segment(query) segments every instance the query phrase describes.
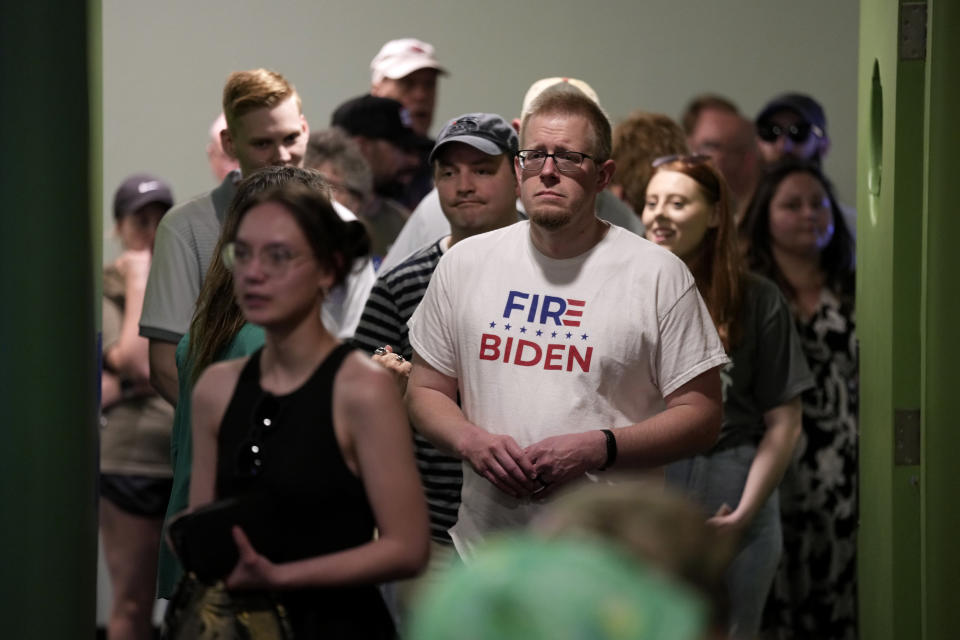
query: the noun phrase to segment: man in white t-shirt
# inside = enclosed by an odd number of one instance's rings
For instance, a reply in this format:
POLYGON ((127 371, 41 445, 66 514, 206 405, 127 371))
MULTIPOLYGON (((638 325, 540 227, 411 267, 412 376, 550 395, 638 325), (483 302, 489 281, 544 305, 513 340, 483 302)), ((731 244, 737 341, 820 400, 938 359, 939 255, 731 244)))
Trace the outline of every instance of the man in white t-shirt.
MULTIPOLYGON (((413 211, 379 267, 385 272, 398 265, 412 254, 451 233, 450 225, 442 210, 437 190, 433 189, 424 197, 413 211)), ((628 204, 607 189, 598 194, 596 212, 598 217, 642 236, 644 231, 640 216, 632 210, 628 204)), ((514 118, 510 123, 519 134, 521 121, 539 94, 546 89, 563 83, 579 91, 599 105, 599 97, 590 85, 580 79, 565 77, 551 77, 538 80, 531 85, 523 100, 520 118, 514 118)), ((518 199, 518 210, 524 219, 523 203, 518 199)))
POLYGON ((596 216, 596 198, 612 177, 610 123, 603 111, 580 91, 561 83, 542 92, 524 118, 515 169, 529 220, 461 241, 444 255, 410 324, 409 339, 415 351, 407 398, 413 424, 440 448, 464 459, 464 485, 457 523, 450 532, 461 555, 467 555, 489 532, 524 526, 555 489, 586 474, 610 468, 654 470, 669 462, 710 449, 720 432, 721 390, 718 366, 728 362, 708 312, 686 267, 672 254, 596 216))

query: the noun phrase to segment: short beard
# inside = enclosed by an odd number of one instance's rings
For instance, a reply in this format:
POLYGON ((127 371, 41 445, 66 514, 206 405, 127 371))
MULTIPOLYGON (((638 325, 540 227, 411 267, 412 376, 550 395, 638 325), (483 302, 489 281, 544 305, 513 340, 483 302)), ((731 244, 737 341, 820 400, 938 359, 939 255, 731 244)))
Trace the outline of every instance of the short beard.
POLYGON ((548 231, 555 231, 560 229, 567 225, 573 217, 568 211, 558 212, 544 213, 532 211, 528 211, 528 217, 531 223, 548 231))

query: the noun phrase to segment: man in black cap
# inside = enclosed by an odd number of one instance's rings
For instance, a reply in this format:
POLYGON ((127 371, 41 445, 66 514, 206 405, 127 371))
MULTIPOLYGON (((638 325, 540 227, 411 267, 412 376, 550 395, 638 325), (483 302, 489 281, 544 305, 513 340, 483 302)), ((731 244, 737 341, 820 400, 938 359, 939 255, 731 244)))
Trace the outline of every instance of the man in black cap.
POLYGON ((365 95, 342 103, 333 114, 331 124, 343 129, 357 142, 373 173, 375 192, 386 197, 391 197, 410 180, 418 161, 416 150, 428 140, 412 131, 409 113, 397 100, 365 95))
POLYGON ((333 114, 331 124, 345 131, 358 146, 372 173, 375 200, 356 213, 366 224, 374 241, 373 254, 376 261, 383 256, 398 234, 409 216, 409 210, 396 200, 413 178, 419 163, 418 149, 429 141, 413 131, 409 113, 400 102, 392 99, 365 95, 347 101, 338 107, 333 114))
POLYGON ((829 151, 830 142, 827 135, 825 114, 821 105, 810 96, 798 93, 788 93, 775 97, 760 111, 756 119, 758 143, 765 161, 770 165, 788 155, 820 165, 822 158, 829 151))

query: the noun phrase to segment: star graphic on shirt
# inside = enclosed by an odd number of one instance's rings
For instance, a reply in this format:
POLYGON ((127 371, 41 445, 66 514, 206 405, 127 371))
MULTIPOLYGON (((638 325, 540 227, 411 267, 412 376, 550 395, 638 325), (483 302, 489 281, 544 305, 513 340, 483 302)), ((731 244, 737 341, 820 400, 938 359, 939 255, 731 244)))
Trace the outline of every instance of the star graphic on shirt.
POLYGON ((556 338, 557 334, 557 332, 552 332, 551 337, 556 338))
POLYGON ((527 331, 527 329, 525 327, 521 327, 520 332, 522 333, 526 333, 527 331))
POLYGON ((569 339, 572 337, 572 333, 568 332, 566 334, 566 338, 569 339))
POLYGON ((588 337, 588 335, 584 333, 584 334, 581 335, 581 339, 584 340, 586 340, 588 337))
POLYGON ((541 336, 543 332, 541 331, 543 330, 537 330, 536 333, 537 336, 541 336))
POLYGON ((509 323, 505 325, 504 324, 504 329, 508 331, 511 329, 511 325, 509 323))
POLYGON ((492 321, 491 320, 490 325, 489 323, 490 328, 494 328, 496 325, 496 323, 492 321))

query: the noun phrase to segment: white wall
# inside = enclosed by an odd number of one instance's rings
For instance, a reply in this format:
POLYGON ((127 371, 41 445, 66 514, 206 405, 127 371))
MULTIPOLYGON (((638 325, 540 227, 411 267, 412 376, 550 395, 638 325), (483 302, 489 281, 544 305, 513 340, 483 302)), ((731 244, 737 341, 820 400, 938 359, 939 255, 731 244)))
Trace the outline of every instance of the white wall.
POLYGON ((368 90, 370 60, 385 40, 412 35, 433 43, 451 75, 441 81, 435 132, 444 120, 467 111, 492 111, 513 118, 528 84, 542 76, 565 75, 586 79, 597 91, 614 120, 637 108, 678 116, 690 96, 707 90, 726 94, 751 116, 775 93, 795 89, 815 95, 825 106, 833 147, 825 165, 845 201, 854 202, 858 24, 859 8, 857 0, 594 0, 487 0, 467 3, 460 0, 328 0, 324 1, 182 0, 149 3, 142 0, 103 0, 104 118, 104 259, 116 255, 110 207, 114 190, 127 173, 148 169, 170 180, 179 200, 214 186, 204 155, 206 132, 219 107, 222 84, 230 71, 264 66, 283 72, 300 90, 306 116, 314 128, 326 128, 331 111, 344 100, 368 90))

